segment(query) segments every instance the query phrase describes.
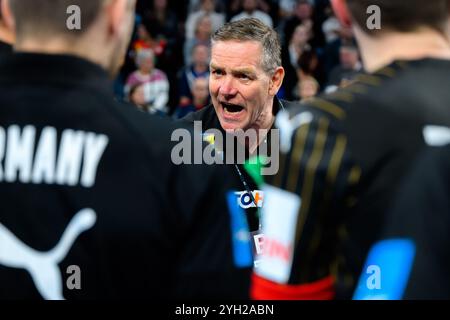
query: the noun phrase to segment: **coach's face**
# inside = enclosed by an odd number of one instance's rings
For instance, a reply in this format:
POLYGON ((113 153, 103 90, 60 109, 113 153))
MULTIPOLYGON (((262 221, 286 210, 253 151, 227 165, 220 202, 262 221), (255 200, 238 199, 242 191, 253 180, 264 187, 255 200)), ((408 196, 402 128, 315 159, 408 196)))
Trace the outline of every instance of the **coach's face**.
POLYGON ((273 78, 264 71, 261 64, 262 58, 262 47, 260 43, 255 41, 218 41, 213 44, 210 67, 211 73, 209 86, 212 101, 221 125, 224 130, 231 131, 238 129, 246 130, 250 128, 261 129, 269 129, 273 122, 272 108, 273 104, 273 98, 280 87, 274 83, 273 78))

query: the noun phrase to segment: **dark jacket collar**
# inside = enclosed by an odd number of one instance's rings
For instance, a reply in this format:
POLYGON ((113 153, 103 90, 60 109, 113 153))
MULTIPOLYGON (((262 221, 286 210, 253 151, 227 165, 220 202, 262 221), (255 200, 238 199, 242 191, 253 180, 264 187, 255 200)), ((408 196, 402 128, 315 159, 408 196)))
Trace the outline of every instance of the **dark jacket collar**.
POLYGON ((0 82, 39 83, 57 83, 62 84, 91 86, 98 90, 105 90, 112 95, 113 92, 113 86, 111 81, 109 80, 107 72, 100 66, 78 57, 69 55, 55 55, 28 53, 15 53, 5 57, 0 60, 0 82))

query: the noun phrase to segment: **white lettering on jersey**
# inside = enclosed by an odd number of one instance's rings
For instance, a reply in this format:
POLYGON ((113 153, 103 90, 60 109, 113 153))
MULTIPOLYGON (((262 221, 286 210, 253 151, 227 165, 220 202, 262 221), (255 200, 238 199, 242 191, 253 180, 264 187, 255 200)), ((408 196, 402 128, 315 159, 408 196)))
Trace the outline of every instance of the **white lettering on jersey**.
POLYGON ((57 133, 55 128, 47 127, 43 129, 36 153, 33 172, 32 179, 33 184, 40 184, 44 182, 48 184, 54 184, 54 179, 56 156, 57 133))
POLYGON ((64 300, 63 293, 63 282, 61 273, 59 269, 58 264, 63 261, 69 252, 75 241, 83 232, 92 228, 96 221, 97 217, 95 212, 91 209, 83 209, 76 214, 72 219, 64 232, 60 241, 53 249, 47 252, 39 252, 27 246, 10 231, 0 223, 0 264, 10 268, 21 269, 27 270, 31 276, 37 289, 44 299, 55 300, 64 300))
POLYGON ((19 180, 23 183, 30 183, 32 164, 33 151, 36 129, 31 126, 26 126, 23 130, 22 136, 20 133, 20 128, 15 125, 8 127, 7 143, 8 147, 5 158, 5 180, 8 182, 13 182, 17 180, 17 173, 19 173, 19 180))
POLYGON ((92 133, 88 133, 86 136, 85 146, 84 153, 84 163, 83 170, 81 176, 81 185, 85 187, 91 187, 95 184, 95 180, 98 167, 101 158, 108 144, 109 139, 104 135, 99 135, 92 133))
POLYGON ((57 130, 52 127, 45 127, 36 143, 36 128, 32 126, 25 126, 22 131, 19 126, 13 125, 5 129, 0 126, 0 182, 4 181, 12 183, 18 181, 23 183, 46 184, 54 184, 72 186, 80 185, 89 188, 94 186, 99 163, 108 144, 109 140, 106 135, 67 129, 62 132, 59 147, 57 141, 57 130))
POLYGON ((56 171, 56 184, 63 185, 76 186, 78 182, 81 165, 83 145, 85 137, 85 133, 81 131, 74 131, 69 129, 64 131, 62 135, 56 171))

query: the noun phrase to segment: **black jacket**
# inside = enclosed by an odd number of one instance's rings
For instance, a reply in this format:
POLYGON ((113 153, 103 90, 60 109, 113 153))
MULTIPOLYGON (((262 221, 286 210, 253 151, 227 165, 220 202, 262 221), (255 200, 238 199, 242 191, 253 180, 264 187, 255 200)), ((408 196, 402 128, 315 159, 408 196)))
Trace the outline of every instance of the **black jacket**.
MULTIPOLYGON (((176 127, 167 121, 142 113, 132 106, 118 103, 113 99, 112 86, 103 69, 84 60, 70 56, 17 54, 0 62, 0 299, 31 298, 72 298, 76 299, 171 297, 246 298, 251 261, 236 267, 235 260, 243 252, 234 250, 232 235, 246 230, 244 226, 232 229, 226 194, 239 186, 239 180, 227 172, 227 167, 196 165, 174 165, 171 159, 171 134, 176 127), (71 276, 75 271, 74 266, 81 270, 81 289, 70 290, 66 283, 78 283, 71 276), (35 264, 40 255, 49 259, 41 265, 35 264)), ((244 247, 250 243, 243 241, 244 247)))
MULTIPOLYGON (((196 121, 202 121, 202 130, 205 131, 209 129, 219 129, 225 136, 225 132, 223 129, 217 116, 213 105, 211 104, 206 107, 196 112, 189 114, 180 120, 181 122, 192 123, 196 121)), ((237 170, 235 166, 230 166, 234 169, 236 178, 240 176, 249 187, 251 191, 258 190, 258 187, 254 180, 243 167, 243 166, 239 164, 237 170)), ((258 216, 257 209, 253 208, 247 208, 246 210, 249 224, 251 231, 256 231, 259 229, 260 223, 258 216)), ((294 103, 274 98, 273 112, 275 115, 281 110, 293 108, 296 104, 294 103)), ((269 131, 268 139, 266 139, 267 143, 271 143, 271 136, 269 131)), ((247 191, 242 183, 241 190, 243 191, 247 191)), ((267 150, 271 150, 270 146, 267 146, 267 150)))

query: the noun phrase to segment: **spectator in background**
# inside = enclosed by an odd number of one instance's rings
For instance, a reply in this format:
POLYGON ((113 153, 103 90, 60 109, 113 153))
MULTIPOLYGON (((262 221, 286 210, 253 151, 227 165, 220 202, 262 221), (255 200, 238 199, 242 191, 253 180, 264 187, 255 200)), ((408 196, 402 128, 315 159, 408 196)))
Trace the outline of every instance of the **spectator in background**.
POLYGON ((184 60, 186 66, 192 64, 191 55, 192 57, 193 48, 197 45, 201 44, 207 46, 209 49, 211 46, 212 24, 211 18, 207 15, 199 17, 196 23, 195 31, 194 35, 195 35, 193 39, 187 39, 184 46, 184 60))
POLYGON ((190 104, 180 105, 177 109, 176 114, 176 118, 178 119, 182 118, 191 112, 195 112, 201 110, 209 104, 209 97, 208 78, 204 77, 198 77, 193 80, 192 87, 192 98, 190 104))
POLYGON ((187 8, 187 12, 188 14, 196 11, 200 9, 201 4, 201 0, 188 0, 187 8))
MULTIPOLYGON (((188 13, 192 13, 199 10, 201 6, 201 0, 189 0, 187 6, 187 11, 188 13)), ((215 5, 216 11, 223 13, 225 12, 225 7, 227 6, 229 1, 219 1, 215 0, 215 5)))
POLYGON ((332 10, 331 6, 329 6, 325 8, 325 13, 328 17, 324 22, 322 25, 322 30, 324 34, 326 43, 330 43, 338 39, 339 37, 339 33, 342 27, 341 24, 335 15, 333 10, 332 10))
POLYGON ((137 52, 136 61, 138 69, 129 76, 126 82, 125 91, 125 95, 129 97, 132 88, 136 86, 143 85, 144 102, 150 112, 154 112, 167 113, 167 103, 169 99, 169 83, 166 74, 162 71, 155 68, 155 57, 154 52, 150 49, 143 49, 137 52))
POLYGON ((324 82, 325 76, 323 70, 322 64, 320 58, 315 50, 307 48, 300 57, 298 61, 297 76, 299 80, 301 80, 309 76, 315 78, 321 86, 324 82))
POLYGON ((144 111, 148 112, 149 111, 145 99, 144 85, 142 84, 138 84, 133 86, 132 86, 129 91, 128 98, 129 101, 144 111))
POLYGON ((298 100, 302 101, 306 99, 315 96, 319 92, 321 87, 323 83, 324 76, 322 67, 317 54, 314 50, 310 49, 306 49, 302 54, 299 59, 298 64, 298 68, 296 69, 298 82, 296 84, 293 91, 293 100, 298 100), (306 82, 305 84, 302 82, 306 82))
POLYGON ((338 38, 329 42, 325 46, 324 52, 325 62, 325 69, 327 74, 330 74, 334 67, 338 66, 340 63, 340 50, 341 46, 351 44, 349 45, 357 46, 354 36, 353 30, 347 26, 343 26, 342 23, 337 31, 338 38))
POLYGON ((155 40, 163 49, 160 53, 155 51, 158 57, 158 67, 162 68, 165 72, 173 71, 174 75, 177 72, 172 69, 179 67, 174 61, 178 61, 177 51, 179 51, 180 47, 179 45, 181 38, 179 31, 179 21, 175 12, 168 7, 168 0, 154 0, 153 3, 152 9, 145 12, 143 16, 143 22, 155 40))
POLYGON ((182 52, 183 44, 183 32, 181 32, 184 26, 184 22, 180 18, 182 13, 177 13, 175 8, 170 6, 170 0, 141 0, 150 3, 141 13, 143 18, 142 22, 146 27, 158 45, 160 52, 154 50, 157 57, 157 67, 165 72, 169 81, 170 85, 169 105, 176 106, 178 102, 177 85, 177 74, 180 68, 184 65, 182 52))
POLYGON ((320 11, 316 11, 313 1, 303 0, 298 0, 295 8, 294 13, 291 17, 284 21, 280 29, 284 31, 284 39, 290 39, 296 27, 300 24, 311 24, 312 28, 312 33, 311 44, 315 49, 324 47, 324 38, 322 30, 322 25, 323 19, 320 11))
MULTIPOLYGON (((242 0, 229 0, 226 8, 227 12, 227 21, 231 20, 231 18, 239 14, 242 10, 242 0)), ((262 11, 269 14, 270 9, 270 5, 267 4, 265 0, 257 0, 257 7, 262 11)))
POLYGON ((191 104, 193 96, 192 94, 194 81, 198 78, 209 78, 209 70, 210 48, 202 44, 197 44, 194 48, 192 52, 192 64, 186 67, 180 72, 179 79, 179 93, 180 97, 179 101, 179 105, 182 106, 191 104))
POLYGON ((195 37, 195 33, 196 21, 203 16, 207 16, 210 18, 212 26, 212 31, 214 32, 222 26, 225 22, 225 15, 222 13, 215 12, 216 6, 216 0, 200 0, 200 9, 189 14, 185 26, 186 32, 185 39, 191 39, 195 37))
POLYGON ((309 20, 312 21, 313 17, 313 6, 309 1, 305 0, 297 1, 293 14, 291 17, 284 21, 282 34, 283 34, 285 40, 290 40, 297 26, 309 20))
POLYGON ((165 49, 166 44, 165 41, 158 41, 152 33, 144 23, 139 23, 137 27, 136 32, 137 37, 135 41, 134 41, 132 45, 133 55, 136 56, 138 51, 142 49, 151 49, 156 56, 161 56, 165 49))
POLYGON ((284 84, 285 94, 286 99, 291 100, 294 98, 293 91, 296 85, 299 80, 297 72, 298 66, 298 62, 303 52, 307 50, 312 50, 309 42, 311 38, 311 31, 306 25, 300 24, 296 28, 288 44, 283 46, 282 53, 282 57, 283 66, 286 72, 284 84))
POLYGON ((241 20, 247 18, 254 18, 258 19, 268 26, 273 28, 273 21, 271 17, 266 13, 258 9, 258 1, 256 0, 242 0, 242 7, 243 11, 239 14, 232 17, 231 21, 233 22, 239 20, 241 20))
POLYGON ((310 76, 308 76, 303 79, 299 81, 297 85, 299 94, 299 101, 304 102, 314 97, 319 93, 320 87, 318 81, 314 78, 310 76))
POLYGON ((357 47, 353 45, 343 45, 340 49, 340 65, 336 66, 331 72, 329 76, 328 83, 326 90, 327 92, 331 92, 337 89, 337 87, 341 86, 342 82, 347 82, 352 80, 362 69, 362 65, 360 61, 359 54, 357 47))
POLYGON ((152 29, 153 32, 156 39, 164 41, 168 46, 173 46, 177 40, 178 28, 178 19, 176 15, 168 6, 168 0, 153 0, 152 9, 144 11, 143 18, 145 23, 148 29, 152 29))
POLYGON ((280 0, 279 3, 279 16, 284 19, 290 18, 292 15, 295 9, 296 4, 296 0, 280 0))

